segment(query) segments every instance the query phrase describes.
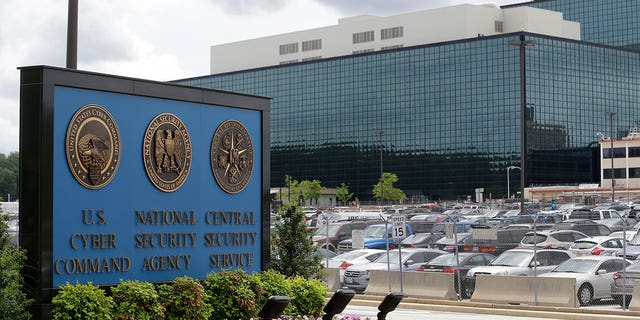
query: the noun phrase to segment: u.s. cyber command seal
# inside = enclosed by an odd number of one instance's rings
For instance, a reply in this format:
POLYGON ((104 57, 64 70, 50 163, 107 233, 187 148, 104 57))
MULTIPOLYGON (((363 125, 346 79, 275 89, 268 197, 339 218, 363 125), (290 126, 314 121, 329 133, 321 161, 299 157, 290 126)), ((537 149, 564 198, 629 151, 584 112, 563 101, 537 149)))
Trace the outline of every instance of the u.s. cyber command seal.
POLYGON ((83 186, 90 189, 99 189, 108 184, 113 178, 119 166, 121 146, 120 135, 116 122, 109 112, 104 107, 94 104, 88 104, 76 111, 68 125, 65 142, 66 156, 69 167, 75 179, 83 186))
POLYGON ((192 156, 192 147, 189 134, 183 122, 176 116, 170 113, 163 113, 158 115, 150 122, 144 135, 143 148, 143 159, 146 172, 153 185, 160 190, 166 192, 173 192, 180 188, 185 182, 190 171, 192 156))
POLYGON ((211 165, 214 176, 219 186, 226 192, 232 194, 238 193, 246 187, 250 179, 252 173, 254 161, 254 154, 252 142, 249 134, 245 127, 239 122, 234 120, 229 120, 222 123, 216 130, 212 140, 211 151, 211 165))

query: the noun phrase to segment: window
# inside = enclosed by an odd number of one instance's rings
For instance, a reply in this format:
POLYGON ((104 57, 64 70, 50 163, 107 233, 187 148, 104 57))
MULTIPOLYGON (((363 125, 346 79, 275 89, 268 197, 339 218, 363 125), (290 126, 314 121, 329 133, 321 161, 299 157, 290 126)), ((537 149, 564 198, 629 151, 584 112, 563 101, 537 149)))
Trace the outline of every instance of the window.
MULTIPOLYGON (((615 179, 620 178, 626 178, 626 169, 624 168, 617 168, 619 169, 614 169, 614 174, 613 178, 615 179)), ((604 169, 604 179, 611 179, 611 169, 604 169)))
POLYGON ((295 60, 282 61, 278 64, 287 64, 299 62, 298 61, 297 59, 295 60))
POLYGON ((628 149, 629 157, 640 157, 640 147, 629 147, 628 149))
POLYGON ((279 51, 280 55, 284 55, 288 54, 297 53, 298 51, 298 44, 297 42, 295 43, 283 44, 279 46, 279 51))
POLYGON ((392 49, 401 48, 404 46, 402 45, 393 45, 395 46, 390 46, 382 47, 381 50, 388 50, 392 49))
POLYGON ((640 178, 640 168, 629 168, 629 178, 640 178))
POLYGON ((308 61, 317 60, 323 58, 320 56, 313 56, 315 57, 310 57, 304 58, 300 61, 308 61))
POLYGON ((366 32, 354 33, 353 36, 353 42, 354 44, 368 42, 374 41, 374 31, 364 31, 366 32))
MULTIPOLYGON (((626 157, 626 152, 625 148, 613 148, 613 157, 616 158, 622 158, 626 157)), ((603 149, 603 158, 611 158, 610 152, 611 148, 607 148, 603 149)))
POLYGON ((302 44, 302 50, 303 52, 307 51, 316 50, 322 49, 322 39, 316 39, 314 40, 303 41, 302 44))
POLYGON ((381 30, 381 40, 385 40, 387 39, 403 37, 403 29, 402 25, 397 27, 382 29, 381 30))
POLYGON ((353 54, 357 54, 371 52, 375 51, 375 50, 371 48, 372 49, 366 49, 353 51, 353 54))
POLYGON ((497 19, 494 23, 495 28, 495 32, 498 33, 503 33, 503 21, 497 21, 497 19))

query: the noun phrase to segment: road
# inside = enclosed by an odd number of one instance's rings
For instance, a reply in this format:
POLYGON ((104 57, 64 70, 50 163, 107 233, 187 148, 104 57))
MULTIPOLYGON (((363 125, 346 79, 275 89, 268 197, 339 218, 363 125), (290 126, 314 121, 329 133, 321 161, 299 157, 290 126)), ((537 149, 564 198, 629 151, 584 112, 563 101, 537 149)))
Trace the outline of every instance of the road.
MULTIPOLYGON (((504 316, 488 314, 459 313, 453 312, 446 312, 426 310, 415 310, 399 308, 387 315, 387 320, 449 320, 453 319, 457 320, 461 319, 468 320, 537 320, 548 320, 554 318, 517 317, 519 316, 504 316)), ((373 320, 377 319, 377 307, 358 306, 349 304, 342 314, 345 315, 357 315, 363 317, 368 317, 373 320)))

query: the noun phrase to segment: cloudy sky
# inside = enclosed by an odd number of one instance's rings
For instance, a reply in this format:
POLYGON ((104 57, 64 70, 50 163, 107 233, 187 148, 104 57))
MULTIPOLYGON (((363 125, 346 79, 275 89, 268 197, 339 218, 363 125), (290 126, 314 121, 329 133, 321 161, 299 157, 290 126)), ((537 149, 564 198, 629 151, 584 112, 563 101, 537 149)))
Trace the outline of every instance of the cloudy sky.
MULTIPOLYGON (((526 0, 274 0, 79 0, 78 41, 78 69, 162 81, 206 75, 209 70, 209 47, 212 45, 337 24, 338 19, 362 14, 389 15, 465 3, 495 2, 499 4, 518 3, 526 0)), ((0 0, 0 153, 6 154, 19 149, 19 66, 44 65, 65 67, 68 0, 0 0)))

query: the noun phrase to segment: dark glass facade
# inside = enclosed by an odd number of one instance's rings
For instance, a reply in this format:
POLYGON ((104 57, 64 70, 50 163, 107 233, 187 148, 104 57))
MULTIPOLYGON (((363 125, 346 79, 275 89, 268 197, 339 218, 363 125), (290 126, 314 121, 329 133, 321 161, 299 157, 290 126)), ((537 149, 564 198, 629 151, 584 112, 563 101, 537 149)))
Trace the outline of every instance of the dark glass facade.
MULTIPOLYGON (((380 168, 398 175, 397 185, 411 198, 455 199, 473 195, 475 188, 484 188, 486 198, 505 197, 507 188, 507 166, 520 166, 520 50, 508 43, 523 36, 536 44, 525 49, 526 106, 524 115, 526 139, 526 186, 599 182, 599 146, 596 132, 609 132, 609 122, 604 112, 615 112, 614 125, 620 137, 639 119, 640 57, 638 52, 544 36, 523 33, 473 39, 368 53, 180 80, 179 83, 272 97, 271 126, 271 187, 283 186, 285 174, 297 180, 318 179, 325 187, 335 187, 345 182, 360 200, 372 199, 371 189, 380 177, 380 168)), ((520 184, 519 170, 510 170, 511 190, 517 190, 520 184)))
POLYGON ((640 8, 640 1, 634 0, 537 0, 537 1, 505 6, 505 8, 522 5, 555 11, 562 12, 565 20, 580 22, 581 26, 581 37, 583 41, 592 42, 614 46, 623 47, 631 49, 640 50, 640 8))

